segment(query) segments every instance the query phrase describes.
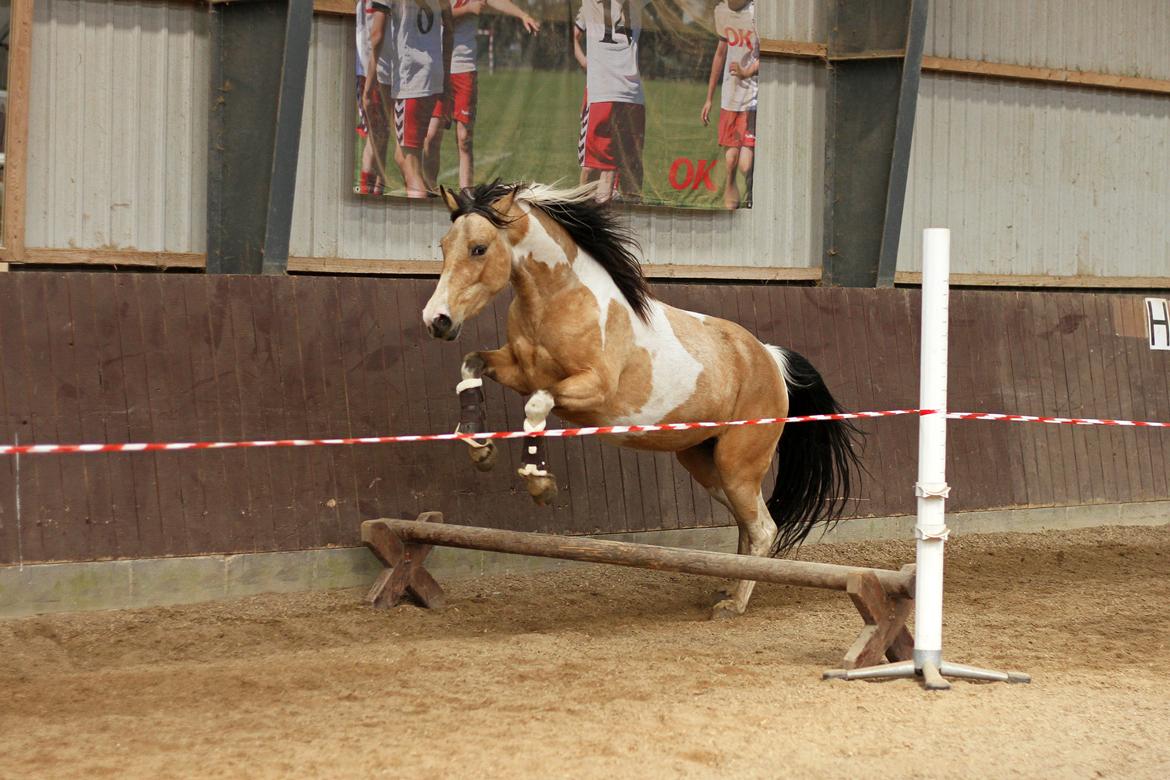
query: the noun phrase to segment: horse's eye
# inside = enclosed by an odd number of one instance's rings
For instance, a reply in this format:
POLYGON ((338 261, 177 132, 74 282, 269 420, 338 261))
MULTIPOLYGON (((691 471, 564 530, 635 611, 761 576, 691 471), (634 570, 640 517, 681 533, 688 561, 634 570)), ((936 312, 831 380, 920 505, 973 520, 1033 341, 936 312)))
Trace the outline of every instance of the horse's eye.
POLYGON ((486 253, 487 246, 482 244, 473 246, 470 254, 475 257, 482 256, 486 253))

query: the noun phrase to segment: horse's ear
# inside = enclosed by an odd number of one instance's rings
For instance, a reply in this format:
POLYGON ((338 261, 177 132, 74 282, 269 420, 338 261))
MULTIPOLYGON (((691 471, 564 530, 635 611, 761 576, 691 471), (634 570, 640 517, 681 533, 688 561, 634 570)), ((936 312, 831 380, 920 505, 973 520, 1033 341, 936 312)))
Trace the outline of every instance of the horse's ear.
POLYGON ((440 185, 440 192, 442 197, 450 212, 453 214, 459 210, 460 206, 457 198, 455 194, 444 186, 440 185))
POLYGON ((507 193, 492 204, 492 208, 501 215, 507 215, 513 206, 516 198, 517 188, 512 188, 507 193))

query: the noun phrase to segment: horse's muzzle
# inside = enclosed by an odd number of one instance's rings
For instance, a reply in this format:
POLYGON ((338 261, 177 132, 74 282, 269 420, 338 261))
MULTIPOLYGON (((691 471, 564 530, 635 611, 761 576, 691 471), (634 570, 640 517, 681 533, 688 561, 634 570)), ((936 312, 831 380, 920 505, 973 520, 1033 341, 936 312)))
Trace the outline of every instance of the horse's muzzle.
POLYGON ((427 325, 428 331, 432 337, 448 341, 452 341, 457 338, 461 330, 461 324, 454 324, 448 315, 440 314, 434 317, 427 325))

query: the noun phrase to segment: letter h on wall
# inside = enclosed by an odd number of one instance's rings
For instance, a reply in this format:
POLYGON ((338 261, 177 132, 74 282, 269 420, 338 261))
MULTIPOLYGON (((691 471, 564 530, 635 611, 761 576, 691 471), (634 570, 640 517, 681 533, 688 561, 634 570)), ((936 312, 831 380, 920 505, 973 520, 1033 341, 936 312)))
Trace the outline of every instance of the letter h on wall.
POLYGON ((1170 350, 1170 303, 1167 299, 1145 298, 1147 318, 1147 327, 1150 348, 1156 350, 1170 350))

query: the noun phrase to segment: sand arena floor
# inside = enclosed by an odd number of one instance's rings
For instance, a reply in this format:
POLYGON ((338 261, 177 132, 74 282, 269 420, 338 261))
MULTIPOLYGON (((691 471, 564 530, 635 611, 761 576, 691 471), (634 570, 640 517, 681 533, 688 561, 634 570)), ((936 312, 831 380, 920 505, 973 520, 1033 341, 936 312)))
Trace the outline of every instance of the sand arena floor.
MULTIPOLYGON (((716 624, 705 620, 716 580, 587 565, 546 573, 447 582, 451 607, 433 614, 409 606, 382 613, 363 607, 357 591, 268 596, 208 605, 0 621, 0 777, 674 777, 1170 777, 1170 526, 958 538, 949 546, 946 645, 951 660, 1017 668, 1035 676, 1028 687, 961 683, 948 693, 927 693, 910 682, 854 683, 820 681, 821 670, 836 665, 861 624, 844 594, 761 585, 746 617, 716 624)), ((891 542, 805 548, 803 558, 894 567, 910 559, 910 544, 891 542)))

